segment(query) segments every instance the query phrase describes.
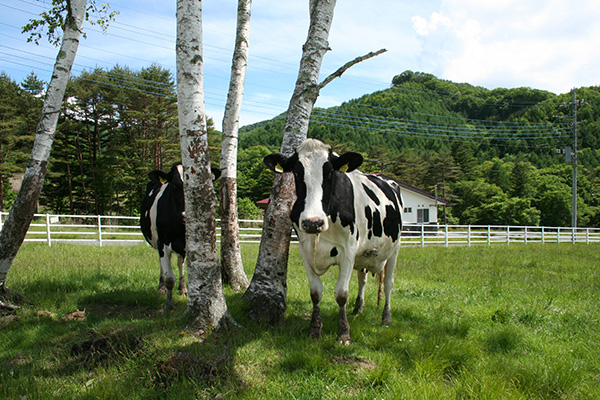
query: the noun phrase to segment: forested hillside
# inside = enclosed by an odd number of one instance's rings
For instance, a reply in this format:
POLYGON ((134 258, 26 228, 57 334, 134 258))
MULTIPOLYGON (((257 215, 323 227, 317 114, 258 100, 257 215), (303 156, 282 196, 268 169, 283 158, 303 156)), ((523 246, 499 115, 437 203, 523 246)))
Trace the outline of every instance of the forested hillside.
MULTIPOLYGON (((308 136, 325 140, 339 153, 350 150, 360 152, 367 159, 361 168, 364 172, 383 172, 429 192, 437 185, 439 194, 450 200, 447 223, 476 224, 515 224, 569 226, 571 205, 571 164, 565 161, 564 149, 572 143, 573 93, 558 94, 527 88, 489 90, 467 84, 441 80, 430 74, 406 71, 393 78, 391 87, 328 109, 314 109, 308 136)), ((137 215, 145 187, 147 173, 154 168, 167 169, 180 158, 174 78, 168 70, 154 65, 135 72, 126 67, 116 66, 110 70, 100 69, 91 70, 71 79, 57 132, 48 175, 40 203, 42 210, 58 213, 137 215)), ((32 75, 19 85, 2 73, 0 81, 0 210, 7 210, 14 198, 8 179, 24 169, 41 106, 44 83, 32 75)), ((600 87, 577 88, 577 98, 586 100, 578 109, 579 226, 600 226, 600 87)), ((262 164, 262 157, 280 148, 284 116, 240 129, 238 191, 242 216, 255 216, 253 202, 268 196, 273 176, 262 164)), ((209 132, 213 164, 218 165, 221 135, 212 128, 209 132)))
MULTIPOLYGON (((366 172, 384 172, 414 186, 433 192, 435 186, 451 203, 447 223, 476 224, 515 224, 569 226, 571 205, 571 164, 565 161, 565 148, 572 143, 572 108, 573 93, 557 95, 546 91, 527 88, 489 90, 467 84, 441 80, 430 74, 406 71, 393 78, 391 88, 367 95, 332 108, 314 110, 308 137, 319 138, 331 144, 338 153, 350 150, 360 152, 367 160, 361 169, 366 172)), ((589 87, 576 89, 577 97, 586 101, 578 108, 579 226, 600 226, 600 87, 589 87)), ((245 127, 240 132, 240 142, 244 149, 265 146, 274 150, 279 149, 284 121, 282 117, 245 127)))

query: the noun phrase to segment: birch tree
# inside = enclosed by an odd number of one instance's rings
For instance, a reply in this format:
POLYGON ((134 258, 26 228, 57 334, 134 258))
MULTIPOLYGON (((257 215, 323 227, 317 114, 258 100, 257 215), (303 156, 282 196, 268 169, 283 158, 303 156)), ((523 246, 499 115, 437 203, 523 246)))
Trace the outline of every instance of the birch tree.
POLYGON ((244 290, 248 287, 249 283, 244 271, 240 248, 237 194, 237 156, 239 119, 244 86, 248 55, 250 27, 250 12, 251 0, 238 0, 236 38, 232 63, 230 83, 226 107, 223 120, 223 135, 220 165, 221 171, 221 225, 221 261, 223 277, 223 282, 228 284, 236 291, 244 290))
MULTIPOLYGON (((256 320, 272 324, 282 323, 286 305, 287 281, 287 265, 292 224, 289 217, 295 194, 292 174, 276 174, 265 216, 258 258, 252 281, 244 296, 245 301, 250 305, 249 316, 256 320)), ((288 109, 284 129, 281 153, 291 157, 295 148, 307 138, 308 125, 311 112, 320 90, 318 81, 321 64, 325 54, 329 49, 328 39, 334 11, 336 0, 310 0, 310 22, 307 40, 304 45, 296 85, 288 109)))
POLYGON ((222 290, 221 275, 216 242, 216 220, 215 216, 216 198, 213 187, 209 156, 208 137, 203 88, 202 11, 202 2, 197 0, 177 0, 177 33, 176 52, 177 74, 177 92, 181 153, 184 172, 184 187, 186 230, 186 259, 188 271, 188 301, 185 314, 189 319, 190 325, 201 334, 220 327, 229 317, 225 298, 222 290))
MULTIPOLYGON (((250 307, 249 314, 252 319, 271 324, 277 324, 283 321, 286 306, 287 278, 287 266, 292 226, 289 216, 295 199, 295 191, 292 173, 276 174, 265 215, 258 258, 252 281, 244 297, 250 307)), ((298 145, 306 139, 311 112, 321 89, 354 65, 388 51, 383 49, 360 56, 345 64, 318 84, 320 68, 325 53, 329 50, 328 37, 332 22, 336 0, 310 0, 310 23, 307 41, 304 45, 296 86, 289 105, 283 132, 281 153, 290 157, 298 145)))
MULTIPOLYGON (((86 0, 67 0, 64 4, 66 15, 62 26, 63 33, 62 40, 42 110, 41 115, 36 131, 36 135, 21 187, 0 234, 0 303, 3 297, 8 297, 9 290, 5 288, 5 283, 8 273, 29 228, 40 195, 48 165, 48 161, 54 138, 57 123, 72 65, 74 61, 82 31, 84 16, 86 9, 86 0)), ((54 21, 63 21, 58 18, 54 21)))

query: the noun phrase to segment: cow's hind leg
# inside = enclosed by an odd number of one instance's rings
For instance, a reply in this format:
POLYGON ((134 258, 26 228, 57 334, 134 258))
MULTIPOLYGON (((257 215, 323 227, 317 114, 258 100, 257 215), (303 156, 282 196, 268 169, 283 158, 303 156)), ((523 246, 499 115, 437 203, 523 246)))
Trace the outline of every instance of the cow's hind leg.
POLYGON ((393 288, 394 280, 394 272, 397 261, 398 255, 398 248, 386 262, 385 269, 384 291, 385 293, 385 303, 382 316, 382 325, 390 325, 392 320, 391 310, 390 303, 391 293, 393 288))
POLYGON ((164 282, 167 294, 165 306, 165 311, 168 312, 173 309, 173 305, 172 292, 174 287, 175 281, 175 277, 171 265, 171 250, 168 246, 163 246, 163 251, 159 252, 160 258, 161 269, 164 274, 164 282))
POLYGON ((158 289, 158 294, 163 296, 166 292, 165 279, 165 271, 163 267, 163 263, 162 259, 165 255, 164 256, 164 251, 160 250, 159 251, 159 257, 160 273, 158 289))
POLYGON ((340 271, 337 283, 335 289, 335 297, 339 307, 338 326, 338 342, 342 344, 348 345, 351 343, 350 328, 347 317, 346 306, 348 298, 348 291, 349 283, 353 269, 352 268, 352 264, 348 262, 344 263, 340 263, 340 271))
POLYGON ((365 287, 367 280, 367 272, 365 269, 357 271, 358 285, 358 291, 356 300, 353 312, 353 315, 356 315, 363 311, 365 305, 364 298, 364 293, 365 287))
POLYGON ((187 296, 188 294, 185 278, 184 261, 184 257, 178 255, 178 259, 179 279, 179 290, 181 295, 187 296))

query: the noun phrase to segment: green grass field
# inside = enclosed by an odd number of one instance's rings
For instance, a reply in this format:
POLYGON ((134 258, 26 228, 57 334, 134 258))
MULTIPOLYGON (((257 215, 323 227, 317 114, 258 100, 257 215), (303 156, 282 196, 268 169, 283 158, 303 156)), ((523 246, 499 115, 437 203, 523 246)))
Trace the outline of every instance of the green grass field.
MULTIPOLYGON (((376 305, 376 282, 372 278, 367 287, 365 312, 349 319, 353 343, 347 347, 336 343, 337 307, 333 294, 337 269, 333 268, 324 277, 323 336, 318 342, 307 337, 312 306, 305 275, 296 246, 291 253, 288 280, 288 305, 285 324, 272 328, 256 325, 246 318, 241 296, 225 289, 230 311, 244 328, 200 341, 186 331, 182 316, 187 299, 177 294, 174 313, 163 315, 164 297, 157 296, 158 264, 155 252, 149 246, 107 247, 25 244, 16 259, 6 286, 28 297, 34 305, 24 305, 15 316, 0 318, 0 399, 187 399, 202 398, 241 399, 600 399, 600 245, 521 245, 461 248, 402 248, 395 278, 392 307, 393 324, 382 328, 376 305)), ((243 257, 250 278, 259 246, 243 246, 243 257)), ((352 279, 351 296, 356 294, 356 279, 352 279)))

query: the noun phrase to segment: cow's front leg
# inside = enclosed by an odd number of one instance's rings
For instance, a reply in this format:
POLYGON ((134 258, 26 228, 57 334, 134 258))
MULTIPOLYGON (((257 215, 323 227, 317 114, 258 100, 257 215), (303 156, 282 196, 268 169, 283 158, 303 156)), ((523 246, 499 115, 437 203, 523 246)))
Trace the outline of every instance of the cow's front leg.
POLYGON ((311 319, 309 334, 312 338, 318 339, 321 335, 322 325, 322 321, 320 311, 320 304, 322 296, 322 284, 320 278, 309 269, 311 268, 306 268, 310 287, 310 291, 311 297, 313 304, 313 309, 311 319))
POLYGON ((348 298, 348 289, 352 271, 352 264, 341 262, 340 265, 340 271, 337 283, 335 289, 335 297, 339 307, 338 326, 338 342, 342 344, 348 345, 351 343, 350 330, 346 310, 346 305, 348 298))
POLYGON ((178 259, 179 279, 179 290, 181 295, 187 296, 188 292, 185 279, 184 262, 184 257, 178 255, 178 259))

